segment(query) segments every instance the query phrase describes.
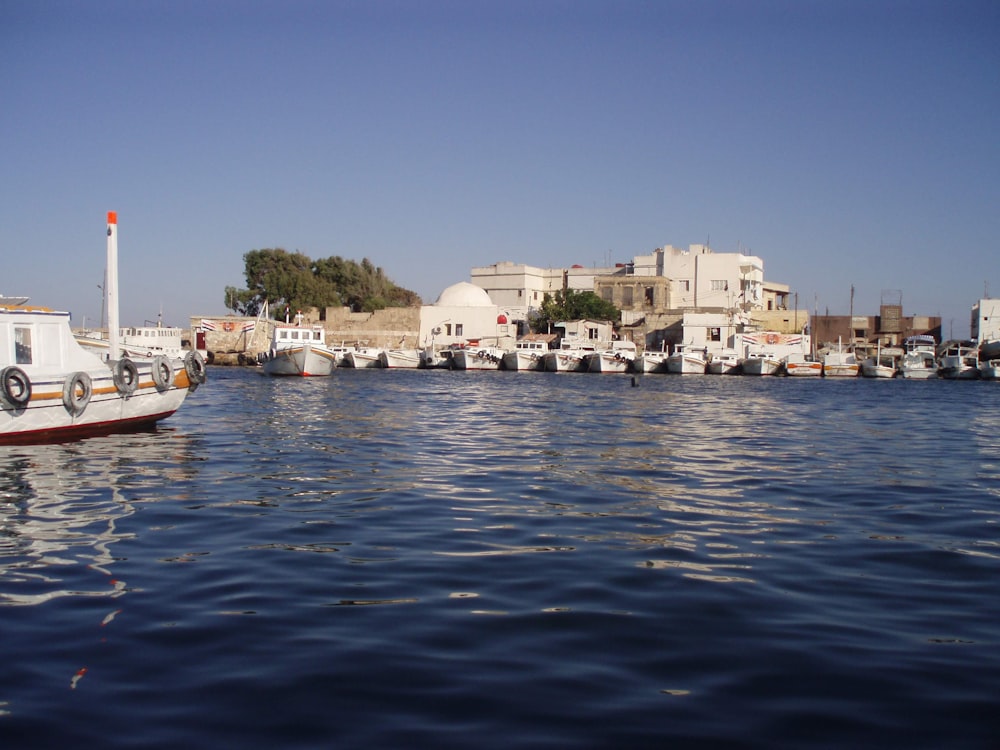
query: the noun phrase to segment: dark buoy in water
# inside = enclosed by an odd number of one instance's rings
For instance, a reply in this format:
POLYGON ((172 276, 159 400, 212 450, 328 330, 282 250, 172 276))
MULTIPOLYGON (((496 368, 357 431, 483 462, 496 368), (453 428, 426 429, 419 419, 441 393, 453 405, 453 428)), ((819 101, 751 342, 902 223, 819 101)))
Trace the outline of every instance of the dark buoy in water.
POLYGON ((637 376, 632 376, 631 383, 633 388, 634 387, 638 387, 639 385, 639 381, 637 376))

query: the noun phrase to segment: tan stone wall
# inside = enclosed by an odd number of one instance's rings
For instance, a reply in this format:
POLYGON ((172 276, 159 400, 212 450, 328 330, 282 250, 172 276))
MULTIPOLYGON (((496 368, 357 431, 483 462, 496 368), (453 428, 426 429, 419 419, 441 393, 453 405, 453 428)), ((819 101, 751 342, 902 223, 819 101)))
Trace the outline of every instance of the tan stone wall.
POLYGON ((325 325, 327 343, 338 345, 342 343, 385 348, 394 347, 419 348, 420 307, 396 308, 389 308, 371 313, 355 313, 344 307, 327 307, 325 325))

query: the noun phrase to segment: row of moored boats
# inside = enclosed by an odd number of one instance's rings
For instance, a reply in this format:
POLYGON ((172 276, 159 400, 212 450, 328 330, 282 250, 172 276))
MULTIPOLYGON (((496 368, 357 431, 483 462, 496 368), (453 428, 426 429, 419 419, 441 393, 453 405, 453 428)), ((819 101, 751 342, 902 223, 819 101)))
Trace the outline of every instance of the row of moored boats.
POLYGON ((995 349, 951 342, 938 348, 932 336, 914 336, 905 340, 903 347, 878 348, 874 353, 859 356, 858 351, 838 345, 816 356, 803 350, 809 337, 797 337, 798 347, 767 346, 768 334, 754 337, 760 345, 746 346, 742 354, 734 350, 680 345, 672 351, 639 351, 632 341, 593 342, 565 341, 559 348, 551 349, 545 340, 529 336, 515 342, 513 350, 474 342, 442 348, 387 348, 325 345, 323 326, 276 325, 270 350, 261 355, 259 362, 265 374, 306 376, 329 375, 335 367, 396 369, 400 368, 615 373, 735 374, 831 377, 854 377, 927 379, 940 377, 960 379, 979 378, 997 379, 1000 368, 1000 341, 995 349))

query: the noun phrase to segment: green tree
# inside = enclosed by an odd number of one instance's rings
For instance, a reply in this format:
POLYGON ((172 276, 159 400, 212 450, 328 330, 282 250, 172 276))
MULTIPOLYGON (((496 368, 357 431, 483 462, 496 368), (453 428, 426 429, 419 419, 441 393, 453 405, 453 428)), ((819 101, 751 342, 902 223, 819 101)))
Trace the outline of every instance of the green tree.
POLYGON ((615 322, 620 320, 620 311, 613 304, 602 299, 592 291, 579 292, 570 289, 563 291, 559 291, 552 295, 545 293, 539 313, 531 323, 532 330, 536 332, 545 332, 555 322, 584 319, 595 320, 609 320, 615 322))
POLYGON ((294 310, 309 307, 323 308, 346 304, 356 311, 381 309, 385 307, 417 305, 421 300, 414 292, 399 287, 386 277, 382 269, 376 267, 366 258, 360 264, 336 256, 315 261, 300 252, 290 253, 280 248, 269 248, 250 251, 244 255, 246 288, 225 287, 226 307, 240 314, 252 316, 258 314, 265 301, 273 305, 273 316, 281 317, 286 306, 294 310))

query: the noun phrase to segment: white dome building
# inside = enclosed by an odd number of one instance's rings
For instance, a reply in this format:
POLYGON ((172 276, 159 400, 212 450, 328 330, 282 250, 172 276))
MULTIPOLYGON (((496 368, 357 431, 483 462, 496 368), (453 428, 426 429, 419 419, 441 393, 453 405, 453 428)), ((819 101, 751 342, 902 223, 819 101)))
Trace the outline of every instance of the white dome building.
POLYGON ((495 307, 488 293, 482 288, 468 282, 460 282, 446 288, 439 296, 433 306, 438 307, 495 307))
POLYGON ((420 316, 420 339, 422 347, 432 346, 436 351, 453 345, 484 344, 504 346, 504 342, 516 340, 516 327, 510 323, 500 308, 494 304, 489 295, 484 289, 469 282, 459 282, 444 289, 433 305, 422 305, 420 316))

